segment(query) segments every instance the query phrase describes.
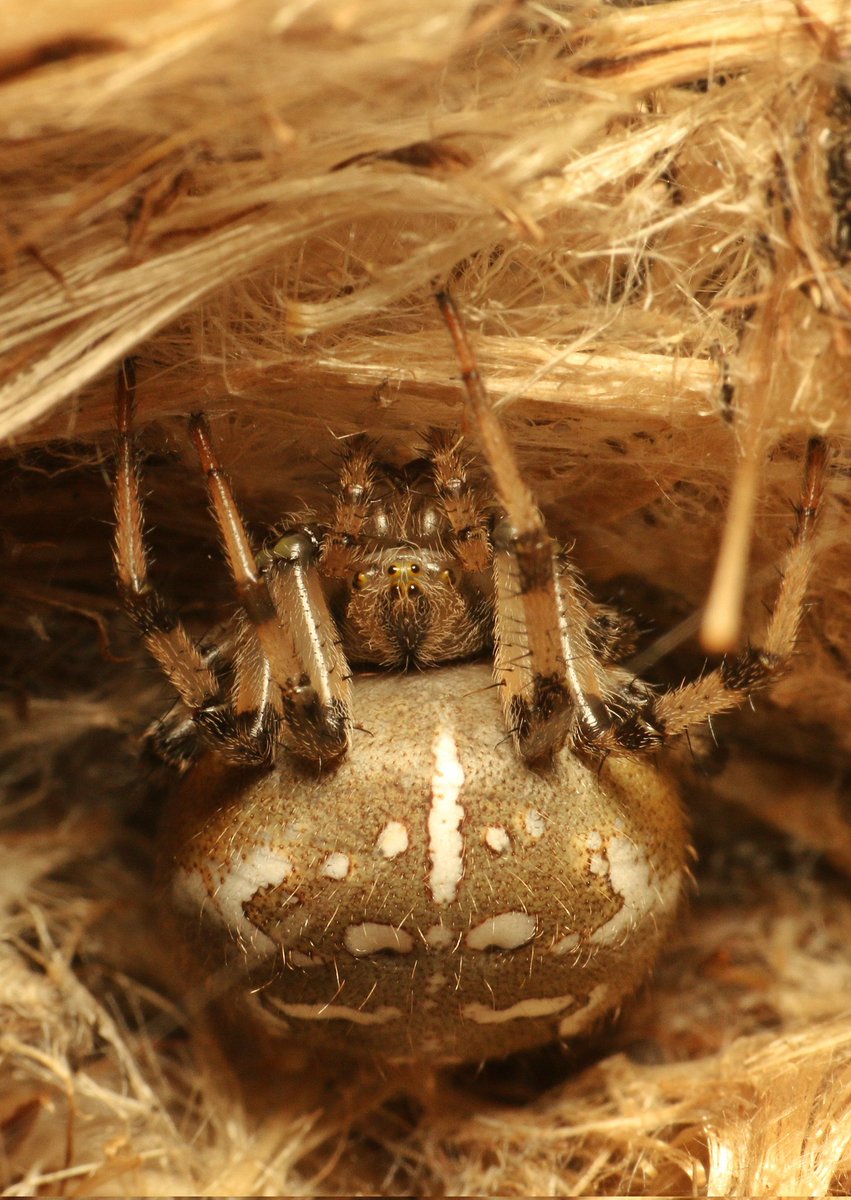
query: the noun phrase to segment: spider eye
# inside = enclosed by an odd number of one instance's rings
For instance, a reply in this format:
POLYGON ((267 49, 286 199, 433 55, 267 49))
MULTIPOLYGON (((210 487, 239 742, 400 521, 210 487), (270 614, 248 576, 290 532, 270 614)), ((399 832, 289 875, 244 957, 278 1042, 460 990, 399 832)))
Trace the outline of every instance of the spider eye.
POLYGON ((454 584, 455 580, 455 572, 450 568, 444 568, 440 571, 439 580, 443 583, 450 584, 454 584))
POLYGON ((353 590, 359 590, 366 584, 368 577, 366 572, 361 571, 356 573, 352 581, 352 586, 353 590))

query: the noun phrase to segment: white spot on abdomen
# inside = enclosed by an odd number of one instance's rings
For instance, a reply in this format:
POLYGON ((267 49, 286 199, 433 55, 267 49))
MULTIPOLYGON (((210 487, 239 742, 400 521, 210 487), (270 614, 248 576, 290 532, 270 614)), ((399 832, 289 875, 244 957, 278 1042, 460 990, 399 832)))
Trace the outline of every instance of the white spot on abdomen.
POLYGON ((257 845, 235 860, 230 865, 229 878, 236 885, 241 879, 245 892, 245 899, 249 899, 257 890, 277 886, 286 880, 294 870, 291 859, 277 853, 266 845, 257 845))
POLYGON ((458 800, 465 778, 454 737, 447 729, 440 729, 436 735, 432 746, 434 758, 431 805, 428 820, 429 850, 431 869, 428 879, 432 897, 436 904, 448 904, 455 900, 459 883, 463 875, 463 839, 460 828, 465 813, 458 800))
POLYGON ((573 951, 578 947, 580 939, 578 934, 574 932, 566 935, 552 945, 551 951, 554 955, 561 956, 569 953, 573 951))
POLYGON ((599 1012, 608 1006, 608 988, 606 984, 598 984, 591 992, 585 1005, 563 1018, 559 1024, 558 1033, 561 1038, 565 1038, 580 1032, 585 1032, 593 1022, 599 1012))
POLYGON ((591 943, 602 945, 618 944, 637 925, 650 915, 661 916, 675 906, 680 893, 680 875, 675 873, 661 880, 654 876, 646 853, 631 839, 619 834, 609 839, 607 846, 607 856, 611 886, 622 898, 623 904, 611 919, 595 930, 589 939, 591 943))
POLYGON ((526 812, 525 823, 526 830, 529 836, 537 840, 543 836, 546 830, 546 820, 543 814, 537 809, 531 809, 526 812))
POLYGON ((574 1003, 575 997, 569 994, 561 996, 540 998, 531 998, 520 1001, 506 1008, 496 1009, 480 1003, 467 1003, 461 1010, 462 1015, 480 1024, 492 1024, 519 1019, 531 1019, 555 1015, 574 1003))
POLYGON ((439 924, 431 927, 425 931, 424 938, 429 947, 436 950, 447 949, 456 945, 459 939, 459 935, 449 928, 439 924))
POLYGON ((208 859, 200 861, 191 869, 186 869, 176 874, 174 880, 175 899, 182 908, 195 904, 195 912, 202 911, 215 916, 243 945, 246 951, 266 955, 276 952, 276 944, 253 924, 245 915, 244 907, 259 891, 281 885, 291 874, 294 868, 291 860, 265 845, 256 845, 229 861, 216 863, 208 859))
POLYGON ((406 931, 387 924, 367 922, 357 925, 352 925, 347 928, 344 935, 344 945, 349 952, 359 958, 386 951, 402 954, 410 953, 413 948, 413 939, 406 931))
POLYGON ((485 829, 484 834, 484 840, 487 847, 495 853, 500 855, 508 852, 511 848, 511 843, 510 838, 505 828, 501 826, 490 826, 485 829))
POLYGON ((526 913, 517 911, 500 914, 483 922, 469 931, 465 940, 469 949, 482 951, 491 948, 508 950, 519 948, 534 938, 537 926, 535 918, 526 913))
POLYGON ((321 876, 335 880, 342 880, 346 878, 349 872, 350 866, 350 861, 347 855, 338 852, 334 852, 327 857, 321 868, 321 876))
POLYGON ((401 1010, 392 1006, 385 1006, 369 1012, 343 1005, 319 1003, 315 1004, 301 1003, 287 1003, 271 998, 270 1002, 287 1016, 299 1019, 320 1021, 337 1020, 346 1020, 356 1024, 366 1026, 383 1024, 398 1019, 402 1016, 401 1010))
POLYGON ((388 822, 384 827, 378 837, 375 848, 378 854, 389 860, 393 859, 407 850, 409 843, 408 831, 405 825, 398 821, 393 820, 388 822))
POLYGON ((591 857, 589 864, 589 872, 594 875, 602 876, 608 873, 609 867, 608 861, 603 855, 595 853, 591 857))
POLYGON ((287 961, 291 967, 302 969, 307 969, 319 967, 326 965, 326 960, 321 956, 317 954, 309 954, 296 950, 290 950, 287 954, 287 961))

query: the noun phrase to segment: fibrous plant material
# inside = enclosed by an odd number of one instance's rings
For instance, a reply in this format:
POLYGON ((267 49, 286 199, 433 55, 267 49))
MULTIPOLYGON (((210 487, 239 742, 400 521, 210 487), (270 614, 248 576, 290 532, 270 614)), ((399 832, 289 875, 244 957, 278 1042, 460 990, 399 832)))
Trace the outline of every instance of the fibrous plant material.
MULTIPOLYGON (((0 15, 2 187, 0 330, 5 592, 0 627, 9 691, 5 709, 0 1070, 0 1174, 11 1193, 248 1194, 339 1192, 567 1193, 848 1193, 851 1059, 847 788, 849 721, 848 357, 851 286, 848 269, 848 6, 838 0, 590 5, 224 0, 26 6, 12 0, 0 15), (449 280, 470 326, 484 375, 548 520, 604 600, 615 597, 665 630, 695 625, 723 542, 710 634, 719 645, 742 625, 758 629, 784 543, 806 435, 827 435, 835 452, 812 603, 794 669, 748 719, 716 726, 720 749, 694 744, 681 769, 701 857, 692 914, 647 991, 592 1044, 467 1076, 414 1079, 252 1047, 193 1008, 157 934, 150 885, 154 813, 162 784, 136 765, 136 736, 162 706, 162 691, 114 613, 107 486, 115 371, 122 355, 135 354, 159 578, 202 632, 229 610, 227 588, 187 444, 184 417, 204 409, 249 517, 259 525, 314 505, 335 472, 335 440, 365 429, 400 463, 417 451, 424 429, 460 424, 458 369, 431 294, 449 280)), ((700 665, 701 650, 679 648, 665 661, 650 637, 639 665, 665 683, 700 665)))

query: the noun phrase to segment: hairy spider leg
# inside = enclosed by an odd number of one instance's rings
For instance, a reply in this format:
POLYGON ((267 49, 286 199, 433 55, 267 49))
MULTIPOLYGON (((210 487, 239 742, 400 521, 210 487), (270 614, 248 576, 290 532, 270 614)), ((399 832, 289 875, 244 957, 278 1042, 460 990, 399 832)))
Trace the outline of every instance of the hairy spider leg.
MULTIPOLYGON (((425 436, 433 484, 443 512, 452 530, 451 550, 465 572, 475 573, 493 569, 493 549, 490 536, 495 508, 492 500, 485 502, 470 475, 468 458, 463 453, 463 437, 456 432, 434 428, 425 436)), ((605 663, 612 663, 633 652, 638 635, 637 624, 632 617, 613 606, 592 600, 585 592, 581 580, 563 549, 559 553, 557 571, 559 589, 570 589, 581 596, 589 621, 587 632, 594 653, 605 663)))
MULTIPOLYGON (((590 621, 588 633, 594 652, 604 663, 611 664, 621 661, 633 652, 638 641, 639 629, 638 623, 632 615, 621 611, 612 605, 598 602, 587 598, 586 605, 590 621)), ((566 565, 563 569, 564 574, 573 574, 572 568, 566 565)), ((574 578, 574 587, 582 586, 574 578)))
POLYGON ((331 525, 323 538, 319 561, 319 569, 322 575, 332 579, 348 578, 354 570, 370 513, 376 477, 376 467, 373 441, 363 434, 347 440, 341 458, 339 482, 331 525))
POLYGON ((135 373, 132 361, 127 359, 118 373, 116 394, 117 460, 114 495, 116 525, 114 553, 120 595, 125 607, 142 634, 147 647, 177 691, 181 705, 150 728, 147 735, 160 758, 181 769, 187 769, 199 751, 199 734, 227 757, 244 764, 266 761, 274 748, 276 716, 264 696, 269 691, 244 669, 244 656, 238 657, 243 669, 237 671, 236 703, 225 700, 218 671, 223 655, 242 640, 238 628, 224 630, 224 645, 205 649, 192 638, 166 599, 156 590, 150 578, 140 491, 140 474, 134 440, 135 373))
MULTIPOLYGON (((208 713, 219 711, 227 695, 227 680, 232 671, 234 657, 241 640, 240 621, 232 619, 205 636, 205 641, 196 644, 202 655, 205 665, 212 670, 217 680, 217 691, 195 712, 178 698, 170 709, 151 723, 145 731, 143 741, 146 749, 152 753, 155 761, 159 760, 182 772, 186 771, 198 758, 205 744, 212 742, 227 756, 229 752, 228 744, 220 745, 204 731, 203 725, 210 720, 208 713)), ((244 762, 244 755, 237 741, 236 761, 244 762)), ((255 762, 253 745, 250 761, 255 762)))
POLYGON ((227 477, 216 455, 207 421, 201 413, 190 419, 190 432, 202 468, 234 584, 246 621, 247 652, 237 656, 238 677, 241 657, 251 659, 262 692, 268 679, 273 685, 263 699, 263 713, 270 709, 281 715, 283 740, 293 752, 314 761, 329 760, 346 752, 350 744, 352 713, 350 673, 322 590, 315 562, 315 547, 307 533, 295 533, 277 542, 272 563, 264 573, 260 569, 227 477))
POLYGON ((118 371, 116 385, 116 468, 113 493, 115 518, 114 559, 122 603, 139 630, 148 649, 172 684, 186 707, 193 712, 199 709, 218 691, 219 683, 203 651, 189 634, 168 602, 154 586, 150 577, 140 493, 140 473, 134 437, 133 422, 135 406, 135 369, 132 359, 126 359, 118 371))
POLYGON ((556 543, 548 535, 541 513, 523 479, 503 429, 486 393, 463 322, 451 296, 444 290, 436 297, 459 361, 472 419, 506 518, 494 531, 495 625, 495 674, 499 682, 506 722, 523 757, 530 761, 549 757, 571 736, 576 744, 594 747, 604 744, 613 722, 605 701, 611 686, 604 668, 594 655, 585 598, 572 573, 560 573, 556 543))
POLYGON ((801 498, 796 508, 796 520, 792 540, 781 566, 781 582, 776 600, 760 643, 748 646, 738 654, 726 657, 719 666, 701 677, 657 697, 647 716, 666 739, 718 713, 741 706, 752 691, 767 685, 785 669, 795 648, 814 562, 814 545, 823 503, 828 457, 828 444, 818 436, 807 442, 801 498))
POLYGON ((461 452, 462 439, 450 431, 435 429, 429 432, 426 439, 434 488, 452 532, 452 551, 464 571, 474 573, 488 570, 492 565, 492 551, 485 511, 469 477, 467 460, 461 452))

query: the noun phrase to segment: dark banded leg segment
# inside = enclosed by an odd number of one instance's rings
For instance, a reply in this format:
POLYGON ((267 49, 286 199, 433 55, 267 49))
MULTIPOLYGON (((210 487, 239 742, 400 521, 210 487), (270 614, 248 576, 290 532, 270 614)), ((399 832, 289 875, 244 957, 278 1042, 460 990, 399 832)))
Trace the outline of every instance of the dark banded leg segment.
POLYGON ((199 646, 151 581, 144 534, 139 471, 133 435, 135 379, 132 361, 126 360, 118 374, 116 398, 117 456, 114 496, 116 525, 114 555, 120 594, 125 607, 140 631, 148 649, 178 693, 180 708, 148 730, 147 740, 156 754, 172 765, 184 770, 195 758, 200 748, 198 734, 234 762, 253 765, 267 761, 275 748, 278 718, 268 699, 270 689, 261 663, 247 652, 243 630, 230 628, 224 636, 227 643, 234 639, 240 644, 238 681, 231 698, 223 690, 217 655, 199 646))
POLYGON ((328 578, 344 578, 352 574, 370 513, 376 470, 373 444, 366 436, 360 435, 347 440, 341 459, 340 481, 336 499, 333 522, 323 540, 320 562, 321 573, 328 578))
MULTIPOLYGON (((118 371, 116 393, 116 468, 113 494, 115 518, 114 559, 120 596, 124 606, 139 630, 148 649, 176 690, 185 710, 193 714, 212 701, 220 690, 218 678, 170 605, 154 587, 150 577, 140 494, 140 475, 134 439, 135 372, 132 360, 127 359, 118 371)), ((173 760, 191 760, 192 748, 188 730, 183 729, 180 738, 181 745, 173 760)))
POLYGON ((282 538, 273 549, 272 563, 266 572, 261 572, 227 478, 215 453, 206 419, 197 414, 191 418, 190 431, 206 481, 213 511, 221 534, 235 589, 245 618, 245 652, 235 655, 238 684, 243 661, 247 657, 261 687, 268 687, 268 704, 280 719, 281 737, 292 752, 315 761, 331 759, 348 751, 351 727, 351 701, 349 673, 335 627, 319 584, 312 541, 306 532, 282 538))
POLYGON ((453 534, 452 550, 466 572, 482 572, 490 569, 492 562, 492 552, 483 508, 468 478, 467 464, 459 448, 461 439, 448 431, 434 430, 429 433, 427 441, 434 487, 453 534))
POLYGON ((811 438, 807 444, 801 500, 796 508, 796 522, 792 540, 781 567, 781 582, 776 601, 760 643, 724 660, 721 665, 695 681, 661 695, 653 701, 651 719, 665 737, 672 736, 718 713, 739 707, 751 693, 773 681, 787 666, 796 644, 814 561, 813 549, 824 493, 828 452, 827 444, 820 438, 811 438))
POLYGON ((594 652, 606 665, 621 661, 634 652, 638 640, 639 630, 637 622, 628 614, 621 612, 616 607, 588 600, 586 605, 590 620, 588 634, 594 652))
POLYGON ((546 758, 562 746, 569 734, 577 745, 600 751, 607 749, 611 740, 612 719, 605 699, 610 689, 606 671, 593 652, 589 617, 582 592, 570 574, 560 573, 555 544, 547 533, 543 519, 522 477, 508 441, 486 394, 463 323, 450 295, 441 291, 436 298, 455 348, 467 394, 468 408, 491 474, 497 497, 507 516, 493 535, 496 615, 496 676, 500 683, 505 717, 522 755, 530 761, 546 758))

